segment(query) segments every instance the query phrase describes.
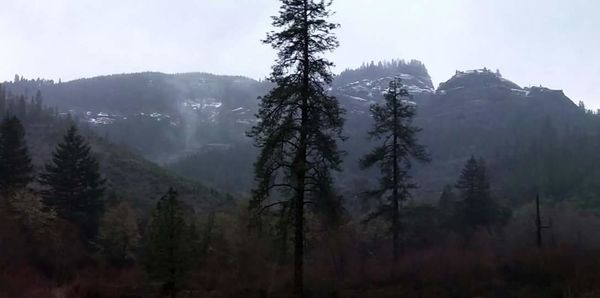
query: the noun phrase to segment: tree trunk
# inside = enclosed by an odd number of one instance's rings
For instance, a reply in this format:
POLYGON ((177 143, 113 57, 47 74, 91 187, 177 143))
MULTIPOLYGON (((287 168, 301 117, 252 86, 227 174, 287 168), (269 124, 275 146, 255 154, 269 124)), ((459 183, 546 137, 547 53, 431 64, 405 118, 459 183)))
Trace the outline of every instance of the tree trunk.
POLYGON ((395 263, 398 260, 399 256, 399 210, 398 177, 399 172, 398 165, 398 124, 397 95, 394 90, 389 92, 394 92, 393 107, 393 120, 394 124, 393 141, 393 177, 392 212, 393 252, 393 259, 395 263))
POLYGON ((536 237, 537 247, 540 248, 542 247, 542 228, 540 212, 540 208, 539 203, 540 205, 539 198, 539 194, 537 194, 536 197, 536 237))
POLYGON ((295 217, 295 243, 294 256, 294 292, 297 297, 303 297, 303 248, 304 236, 303 232, 304 228, 304 217, 303 219, 304 212, 303 203, 304 192, 301 188, 298 192, 296 200, 295 217))
POLYGON ((308 110, 310 89, 309 81, 310 77, 309 52, 308 4, 308 0, 304 0, 303 18, 304 20, 304 33, 303 62, 302 60, 303 68, 301 115, 299 145, 299 149, 294 163, 296 195, 294 216, 295 224, 294 263, 294 292, 295 296, 300 298, 304 296, 303 269, 304 227, 305 180, 306 176, 307 142, 306 126, 308 125, 308 110))

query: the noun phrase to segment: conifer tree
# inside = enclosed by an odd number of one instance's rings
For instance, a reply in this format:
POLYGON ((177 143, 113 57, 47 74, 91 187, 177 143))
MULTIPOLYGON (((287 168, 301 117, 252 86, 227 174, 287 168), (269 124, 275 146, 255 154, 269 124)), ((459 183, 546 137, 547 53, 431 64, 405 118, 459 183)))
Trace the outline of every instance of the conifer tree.
POLYGON ((181 203, 177 198, 178 194, 174 189, 170 188, 166 194, 158 202, 152 213, 147 232, 147 237, 145 243, 145 250, 144 263, 146 271, 152 279, 162 282, 163 293, 171 297, 176 297, 182 287, 182 283, 192 264, 191 251, 189 240, 194 240, 190 235, 191 229, 185 221, 183 207, 181 203))
POLYGON ((33 120, 38 121, 41 119, 42 111, 42 104, 43 100, 42 95, 40 90, 38 90, 32 103, 31 107, 32 111, 30 112, 31 116, 30 116, 33 120))
POLYGON ((446 185, 444 188, 439 200, 438 207, 439 214, 442 227, 446 229, 452 230, 457 228, 456 220, 457 204, 457 198, 453 190, 454 187, 451 185, 446 185))
POLYGON ((270 206, 290 205, 294 232, 294 289, 296 296, 303 296, 304 217, 306 204, 318 199, 315 194, 323 177, 329 177, 330 170, 338 170, 341 162, 341 153, 336 144, 336 139, 342 139, 343 112, 335 98, 328 94, 327 87, 332 81, 331 64, 322 54, 333 50, 339 45, 332 31, 339 26, 327 20, 331 14, 329 8, 330 2, 310 0, 282 0, 279 15, 273 17, 273 24, 278 30, 269 33, 264 41, 278 51, 278 56, 269 79, 277 86, 261 99, 260 108, 257 116, 260 121, 249 133, 261 151, 255 165, 255 174, 258 184, 254 192, 251 208, 258 212, 270 206), (270 194, 273 189, 282 189, 281 200, 272 203, 270 194))
POLYGON ((4 87, 0 83, 0 119, 4 118, 7 112, 7 104, 6 91, 4 87))
POLYGON ((373 128, 369 133, 370 138, 380 142, 379 146, 375 147, 371 152, 363 157, 360 162, 361 168, 366 169, 378 164, 381 174, 379 189, 369 192, 369 195, 377 198, 380 203, 375 211, 369 215, 368 220, 381 216, 390 222, 392 235, 394 260, 398 260, 400 248, 400 204, 410 196, 410 190, 417 187, 411 180, 409 173, 413 160, 425 162, 430 160, 424 146, 417 142, 417 133, 421 130, 412 123, 416 113, 415 106, 409 101, 410 95, 400 79, 396 78, 390 82, 385 94, 385 104, 374 104, 370 109, 375 123, 373 128))
POLYGON ((455 202, 456 204, 456 199, 455 195, 453 191, 453 187, 450 185, 446 185, 444 188, 439 200, 439 208, 445 210, 449 210, 453 209, 455 202))
POLYGON ((52 155, 52 161, 45 166, 45 171, 40 177, 40 183, 46 187, 42 194, 47 205, 55 209, 60 216, 77 224, 81 227, 85 237, 91 240, 96 234, 99 220, 103 207, 102 197, 104 191, 103 187, 105 180, 101 178, 99 171, 99 163, 91 154, 90 147, 79 133, 77 128, 73 125, 68 130, 62 142, 58 144, 52 155))
POLYGON ((27 114, 25 97, 24 96, 20 96, 17 105, 16 116, 19 118, 21 122, 25 122, 26 120, 27 114))
POLYGON ((484 161, 475 159, 475 157, 471 157, 467 162, 455 187, 459 190, 462 207, 460 215, 464 222, 466 228, 471 231, 477 227, 482 226, 489 229, 494 220, 495 205, 491 198, 490 189, 490 184, 487 175, 484 161))
POLYGON ((9 192, 26 187, 33 179, 33 169, 27 147, 24 139, 25 135, 25 131, 21 123, 17 117, 12 116, 4 119, 0 125, 0 192, 6 194, 9 192))

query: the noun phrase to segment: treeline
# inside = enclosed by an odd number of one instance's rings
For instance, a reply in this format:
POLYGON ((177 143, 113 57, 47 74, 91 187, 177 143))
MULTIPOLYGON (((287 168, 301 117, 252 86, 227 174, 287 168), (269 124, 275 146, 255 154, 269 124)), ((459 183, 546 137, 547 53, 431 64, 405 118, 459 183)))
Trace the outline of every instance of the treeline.
POLYGON ((399 59, 401 60, 381 61, 376 63, 372 61, 368 63, 363 63, 358 69, 347 69, 343 71, 335 77, 335 84, 339 86, 343 86, 347 84, 367 78, 372 79, 376 79, 384 77, 393 77, 399 74, 404 73, 425 78, 430 77, 425 66, 421 61, 415 60, 406 61, 399 59))
POLYGON ((599 202, 596 195, 600 192, 600 185, 597 181, 600 176, 599 168, 600 136, 600 122, 596 115, 582 114, 583 121, 578 126, 566 125, 562 122, 547 118, 540 123, 531 133, 518 138, 515 145, 507 148, 507 154, 502 154, 497 163, 506 164, 503 176, 508 177, 502 183, 512 188, 506 188, 507 196, 513 198, 519 203, 523 203, 527 199, 519 199, 524 196, 531 198, 538 192, 543 193, 545 197, 555 203, 569 202, 597 210, 599 202))
POLYGON ((7 91, 5 87, 0 84, 0 115, 4 116, 7 115, 14 115, 25 122, 43 122, 47 120, 51 117, 56 116, 57 110, 45 106, 43 100, 42 93, 38 90, 34 95, 29 98, 23 95, 16 95, 11 92, 7 91))

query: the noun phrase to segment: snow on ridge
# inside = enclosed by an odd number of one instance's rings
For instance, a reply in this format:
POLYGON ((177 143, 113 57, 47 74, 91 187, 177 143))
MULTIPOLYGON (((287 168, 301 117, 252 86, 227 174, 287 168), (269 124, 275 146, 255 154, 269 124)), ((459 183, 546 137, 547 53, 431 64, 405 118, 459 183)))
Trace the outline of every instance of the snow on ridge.
POLYGON ((192 99, 188 99, 184 100, 183 105, 185 107, 189 107, 193 110, 215 109, 219 109, 223 104, 222 102, 215 98, 196 98, 192 99))
POLYGON ((361 97, 353 96, 348 95, 349 98, 362 102, 367 102, 368 100, 361 97))
POLYGON ((529 97, 530 93, 530 91, 525 89, 519 89, 511 88, 511 91, 518 94, 523 96, 525 97, 529 97))
POLYGON ((370 79, 363 79, 349 83, 344 86, 337 88, 337 90, 356 100, 362 101, 366 101, 366 99, 360 96, 365 96, 372 98, 374 94, 381 95, 388 86, 388 83, 396 77, 402 80, 406 89, 412 94, 431 93, 435 93, 435 88, 427 83, 424 77, 416 76, 405 73, 401 73, 394 76, 387 76, 372 80, 370 79), (356 94, 362 94, 355 97, 356 94))

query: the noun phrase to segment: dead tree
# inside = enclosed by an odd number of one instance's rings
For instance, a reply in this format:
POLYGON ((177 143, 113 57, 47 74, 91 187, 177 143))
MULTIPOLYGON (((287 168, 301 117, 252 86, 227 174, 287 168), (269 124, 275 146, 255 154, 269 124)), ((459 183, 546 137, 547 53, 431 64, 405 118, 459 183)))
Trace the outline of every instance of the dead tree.
POLYGON ((543 245, 542 233, 543 229, 547 229, 551 228, 551 225, 542 225, 541 221, 540 208, 540 203, 539 194, 540 193, 536 194, 536 233, 537 247, 541 249, 543 245))

